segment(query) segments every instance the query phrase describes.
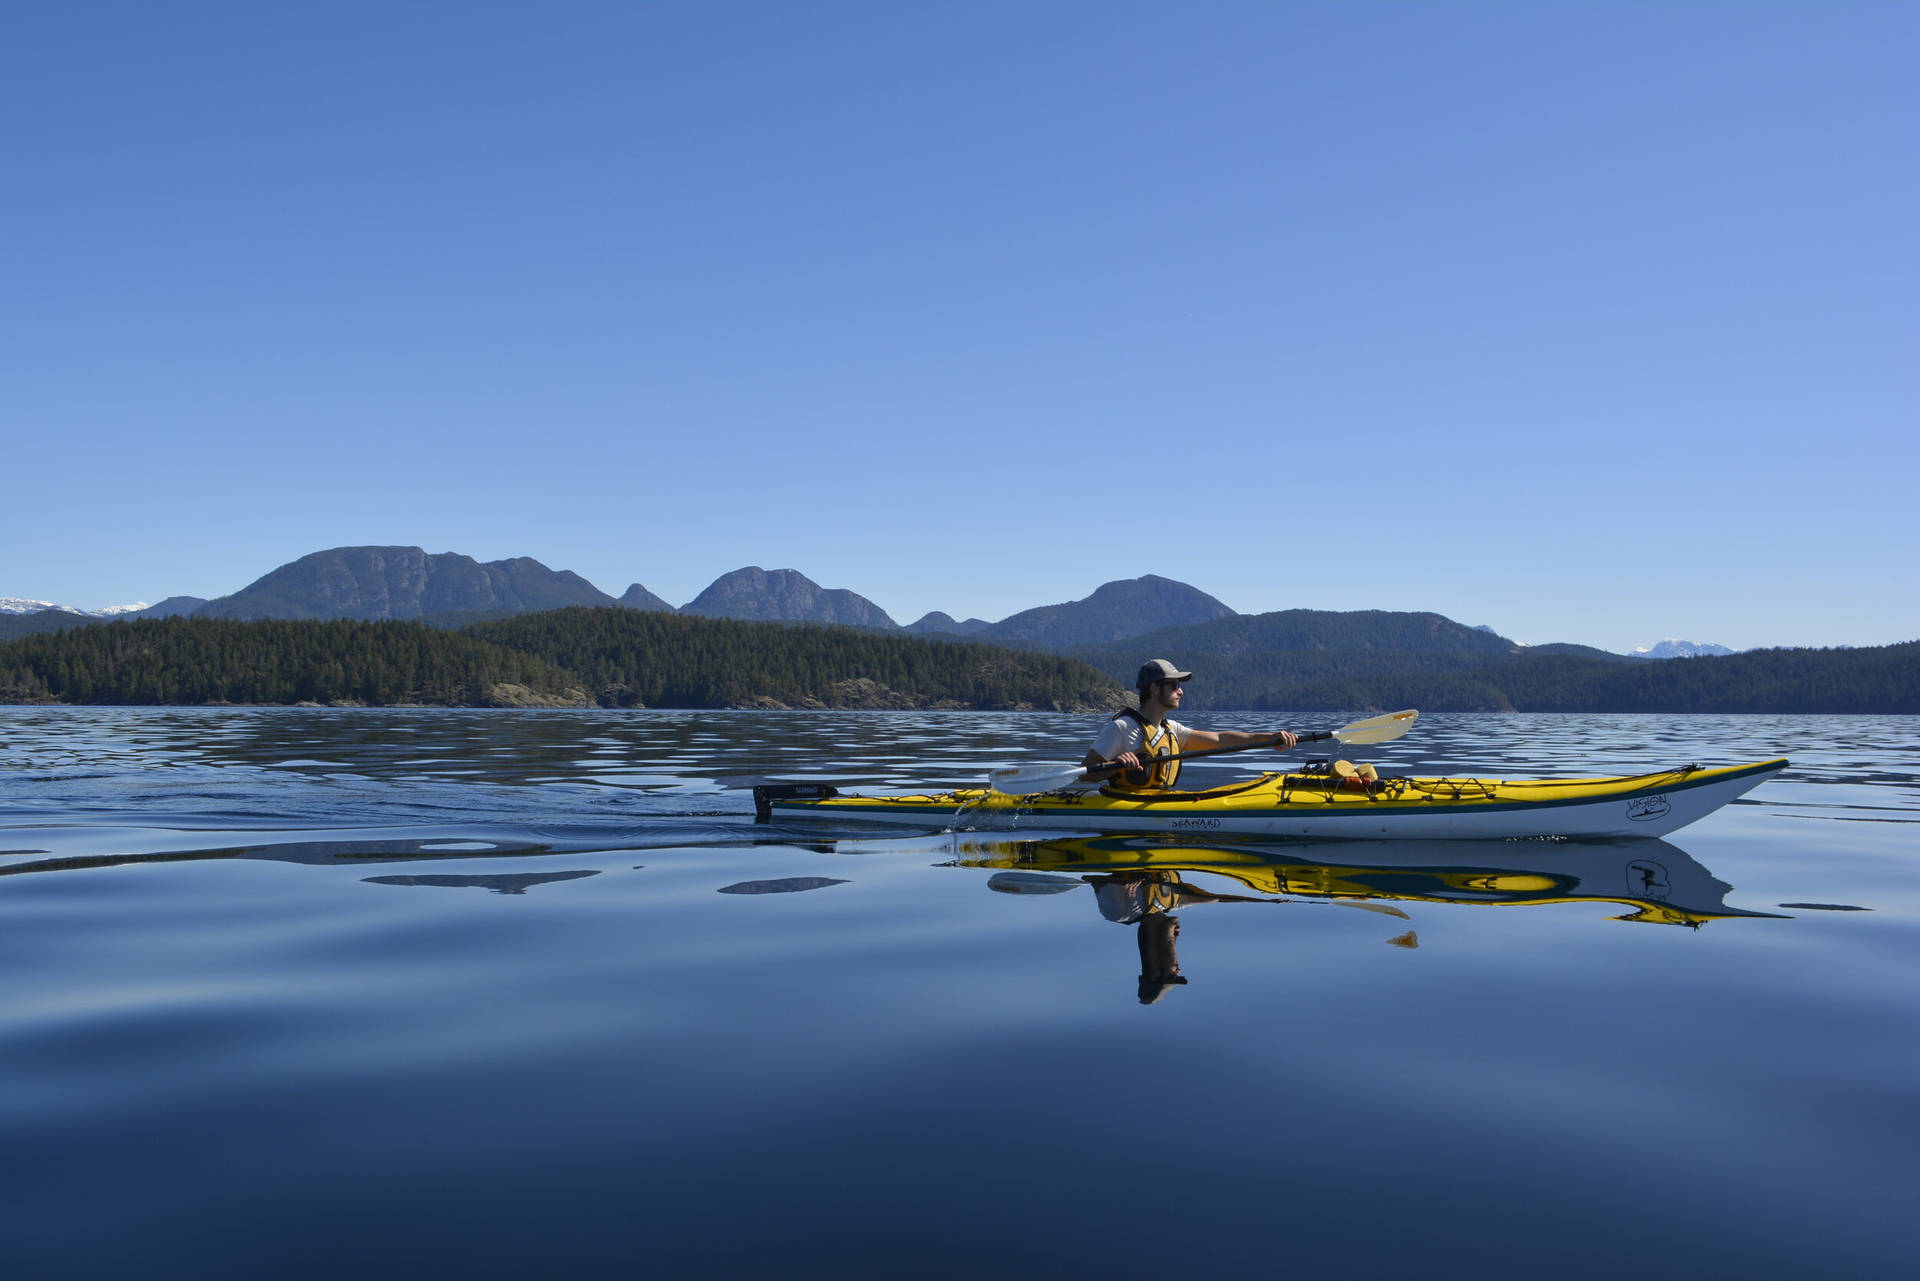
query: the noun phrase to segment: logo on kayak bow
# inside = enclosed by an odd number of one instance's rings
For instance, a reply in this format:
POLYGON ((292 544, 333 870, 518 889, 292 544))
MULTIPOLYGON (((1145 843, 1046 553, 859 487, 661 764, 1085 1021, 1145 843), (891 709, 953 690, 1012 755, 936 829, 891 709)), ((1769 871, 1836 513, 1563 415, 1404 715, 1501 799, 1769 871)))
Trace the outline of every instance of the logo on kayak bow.
POLYGON ((1669 813, 1671 807, 1665 795, 1648 796, 1627 801, 1627 817, 1633 821, 1648 821, 1657 819, 1669 813))

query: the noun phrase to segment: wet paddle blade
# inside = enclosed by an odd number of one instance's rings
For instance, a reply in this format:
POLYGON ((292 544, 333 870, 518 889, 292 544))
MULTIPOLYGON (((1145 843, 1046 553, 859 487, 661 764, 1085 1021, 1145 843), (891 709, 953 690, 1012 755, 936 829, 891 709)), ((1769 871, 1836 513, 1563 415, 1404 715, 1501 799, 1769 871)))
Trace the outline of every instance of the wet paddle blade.
POLYGON ((997 769, 988 774, 988 786, 995 792, 1011 795, 1023 795, 1054 790, 1070 785, 1079 779, 1084 772, 1082 766, 1033 766, 997 769))
POLYGON ((1397 739, 1408 732, 1419 715, 1418 710, 1407 709, 1351 723, 1332 734, 1335 739, 1344 745, 1362 745, 1379 743, 1397 739))

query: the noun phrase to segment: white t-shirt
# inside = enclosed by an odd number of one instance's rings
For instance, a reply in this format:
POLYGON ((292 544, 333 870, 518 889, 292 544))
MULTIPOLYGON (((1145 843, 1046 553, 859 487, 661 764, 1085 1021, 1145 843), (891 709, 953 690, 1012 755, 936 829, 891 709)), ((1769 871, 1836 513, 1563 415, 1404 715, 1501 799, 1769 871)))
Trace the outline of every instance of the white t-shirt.
MULTIPOLYGON (((1111 760, 1121 754, 1129 751, 1141 754, 1145 738, 1144 728, 1133 716, 1115 716, 1096 739, 1091 749, 1104 759, 1111 760)), ((1177 750, 1183 746, 1191 732, 1191 728, 1169 718, 1161 722, 1173 735, 1177 750)))

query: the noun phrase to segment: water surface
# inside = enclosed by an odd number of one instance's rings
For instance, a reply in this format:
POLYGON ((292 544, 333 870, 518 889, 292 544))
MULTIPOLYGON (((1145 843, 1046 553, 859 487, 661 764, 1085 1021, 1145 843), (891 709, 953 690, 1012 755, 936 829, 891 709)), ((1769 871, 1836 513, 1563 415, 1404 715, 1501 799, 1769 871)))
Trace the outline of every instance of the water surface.
MULTIPOLYGON (((1793 769, 1722 812, 1661 842, 1248 845, 1038 838, 1015 830, 881 834, 753 824, 747 785, 770 776, 885 789, 976 784, 992 766, 1076 759, 1095 719, 1042 715, 0 708, 0 1120, 12 1276, 762 1275, 894 1266, 924 1275, 1132 1275, 1278 1267, 1361 1273, 1473 1267, 1564 1276, 1907 1275, 1916 1085, 1920 718, 1428 715, 1408 739, 1364 751, 1385 772, 1543 776, 1794 758, 1793 769)), ((1226 778, 1274 758, 1254 752, 1190 774, 1226 778)), ((1209 726, 1261 729, 1276 719, 1219 715, 1209 726)))

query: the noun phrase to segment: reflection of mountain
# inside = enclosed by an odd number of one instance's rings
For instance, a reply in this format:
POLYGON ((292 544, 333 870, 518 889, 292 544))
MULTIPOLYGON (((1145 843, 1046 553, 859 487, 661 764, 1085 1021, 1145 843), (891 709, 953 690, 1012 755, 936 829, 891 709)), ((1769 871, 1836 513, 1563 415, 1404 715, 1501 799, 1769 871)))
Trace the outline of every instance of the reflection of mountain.
POLYGON ((597 875, 595 870, 576 870, 567 872, 482 875, 406 875, 363 878, 367 883, 389 885, 467 888, 484 888, 500 894, 523 894, 534 885, 574 880, 597 875))
POLYGON ((1562 842, 1492 841, 1261 843, 1177 846, 1155 838, 1114 836, 1062 841, 964 840, 957 844, 957 862, 963 866, 1038 872, 1102 873, 1133 871, 1201 872, 1225 876, 1260 894, 1339 899, 1381 899, 1495 906, 1579 902, 1613 903, 1633 909, 1618 920, 1697 926, 1717 918, 1773 916, 1724 904, 1731 887, 1679 848, 1662 840, 1591 844, 1562 842))

